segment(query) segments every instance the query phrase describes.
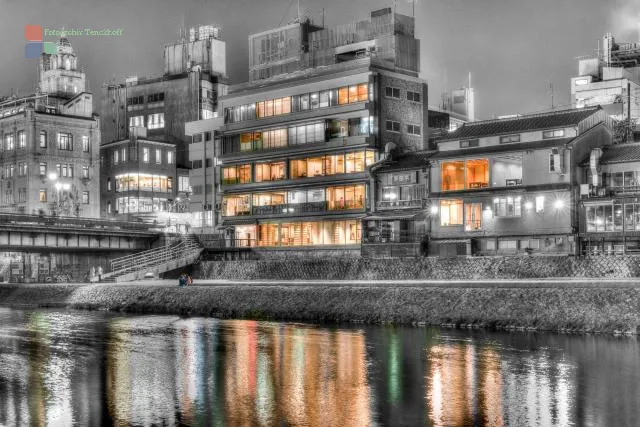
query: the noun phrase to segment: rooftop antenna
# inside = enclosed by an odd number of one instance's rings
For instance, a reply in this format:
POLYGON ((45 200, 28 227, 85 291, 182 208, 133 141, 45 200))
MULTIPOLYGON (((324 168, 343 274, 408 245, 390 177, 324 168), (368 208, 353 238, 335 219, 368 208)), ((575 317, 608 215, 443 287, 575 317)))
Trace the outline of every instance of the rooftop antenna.
POLYGON ((469 70, 468 79, 468 88, 471 89, 471 73, 469 70))
POLYGON ((555 109, 554 98, 554 87, 553 83, 550 83, 549 86, 550 86, 551 104, 551 110, 553 110, 555 109))
POLYGON ((300 17, 300 0, 297 0, 297 20, 299 24, 301 22, 300 17))

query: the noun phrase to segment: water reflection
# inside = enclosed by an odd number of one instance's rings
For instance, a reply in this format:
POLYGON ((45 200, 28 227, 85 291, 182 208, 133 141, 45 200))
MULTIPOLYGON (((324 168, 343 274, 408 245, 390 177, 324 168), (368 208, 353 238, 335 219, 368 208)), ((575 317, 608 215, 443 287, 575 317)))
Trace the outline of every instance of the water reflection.
POLYGON ((107 313, 44 311, 21 311, 0 309, 0 425, 211 425, 215 426, 276 425, 343 426, 389 425, 423 425, 446 426, 473 425, 633 425, 640 414, 640 347, 637 338, 589 337, 484 333, 418 328, 369 327, 362 328, 322 327, 281 323, 158 316, 118 316, 107 313))

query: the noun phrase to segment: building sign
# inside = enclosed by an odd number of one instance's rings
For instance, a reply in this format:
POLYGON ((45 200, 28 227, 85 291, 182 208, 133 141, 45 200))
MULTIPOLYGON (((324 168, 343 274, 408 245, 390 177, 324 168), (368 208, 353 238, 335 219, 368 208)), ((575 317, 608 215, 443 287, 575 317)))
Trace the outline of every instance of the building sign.
POLYGON ((409 171, 411 172, 399 173, 395 173, 390 175, 390 184, 395 185, 409 184, 413 184, 417 183, 417 171, 409 171))

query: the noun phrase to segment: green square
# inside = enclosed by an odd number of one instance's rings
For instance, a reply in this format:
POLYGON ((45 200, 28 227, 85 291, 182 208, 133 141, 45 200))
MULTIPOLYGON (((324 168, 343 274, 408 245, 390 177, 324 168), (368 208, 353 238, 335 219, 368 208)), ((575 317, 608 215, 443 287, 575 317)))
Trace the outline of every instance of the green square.
POLYGON ((43 45, 44 45, 43 48, 44 53, 49 54, 53 54, 57 53, 57 47, 55 43, 53 42, 44 42, 43 45))

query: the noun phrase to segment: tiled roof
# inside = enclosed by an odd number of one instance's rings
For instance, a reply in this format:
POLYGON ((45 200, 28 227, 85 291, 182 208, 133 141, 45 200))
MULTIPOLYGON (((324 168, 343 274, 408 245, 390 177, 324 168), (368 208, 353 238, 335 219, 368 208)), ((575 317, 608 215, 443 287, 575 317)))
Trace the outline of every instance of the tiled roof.
POLYGON ((582 121, 598 111, 601 107, 592 107, 590 108, 572 109, 539 114, 535 114, 512 118, 472 122, 466 123, 455 131, 449 134, 439 141, 474 138, 504 134, 509 134, 533 130, 547 129, 577 125, 582 121))
POLYGON ((464 149, 456 150, 440 151, 431 156, 431 159, 443 159, 459 157, 463 157, 493 153, 508 152, 514 152, 526 150, 541 149, 556 147, 567 144, 576 138, 561 138, 559 139, 552 139, 521 143, 512 143, 481 147, 468 148, 464 149))
POLYGON ((436 153, 435 151, 420 151, 416 152, 406 153, 396 157, 391 157, 393 158, 378 166, 375 171, 375 173, 402 170, 417 169, 428 166, 428 159, 436 153))
POLYGON ((640 143, 629 143, 627 144, 622 144, 611 146, 604 148, 600 163, 604 164, 611 163, 622 163, 627 162, 640 161, 640 143))

